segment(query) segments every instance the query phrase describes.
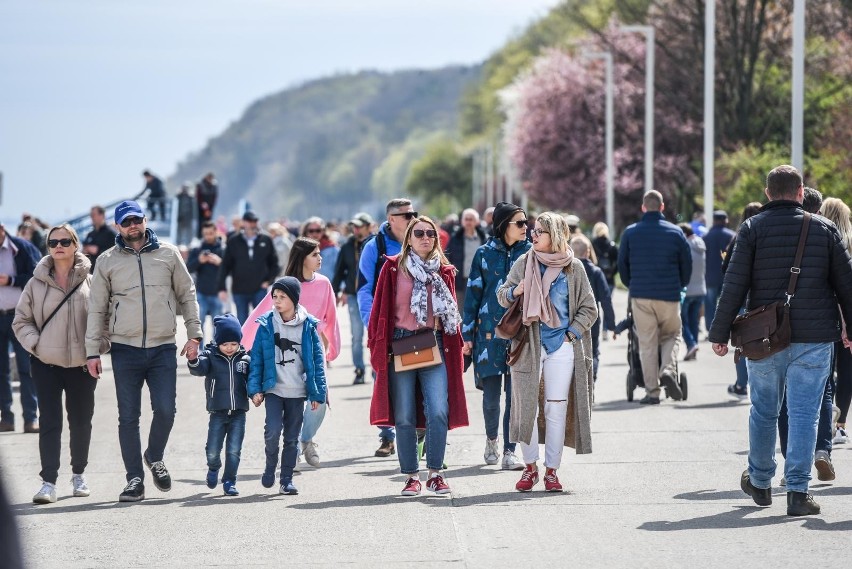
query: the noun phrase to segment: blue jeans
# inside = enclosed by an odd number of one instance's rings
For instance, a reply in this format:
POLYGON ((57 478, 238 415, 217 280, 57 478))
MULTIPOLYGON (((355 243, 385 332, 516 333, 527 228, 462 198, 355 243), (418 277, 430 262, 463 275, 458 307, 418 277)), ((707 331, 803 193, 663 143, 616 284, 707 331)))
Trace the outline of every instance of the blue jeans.
POLYGON ((301 433, 299 437, 300 442, 307 442, 312 441, 323 422, 328 406, 327 402, 318 406, 316 410, 312 410, 309 404, 305 405, 303 415, 303 420, 301 429, 301 433))
POLYGON ((353 364, 356 369, 365 370, 363 344, 364 326, 360 316, 359 307, 356 294, 347 294, 347 304, 350 320, 352 344, 352 354, 353 364))
POLYGON ((249 306, 250 304, 252 309, 260 304, 266 295, 267 291, 264 289, 260 289, 253 293, 232 293, 233 301, 236 307, 238 319, 242 325, 245 323, 250 313, 249 306))
POLYGON ((516 447, 515 443, 510 442, 509 435, 509 425, 511 406, 511 374, 483 377, 481 381, 483 389, 483 402, 482 406, 485 423, 486 436, 492 441, 498 438, 498 426, 500 422, 500 397, 501 391, 505 392, 505 407, 502 420, 503 434, 503 450, 514 452, 516 447))
POLYGON ((279 459, 278 455, 279 447, 278 438, 282 437, 283 447, 281 451, 280 480, 282 484, 292 481, 293 471, 296 464, 298 453, 298 435, 301 427, 305 398, 284 398, 268 392, 265 396, 265 406, 266 414, 264 431, 266 462, 265 473, 273 475, 279 459))
POLYGON ((705 326, 707 331, 709 332, 715 315, 716 309, 721 292, 721 285, 717 287, 706 286, 706 296, 704 297, 705 315, 705 326))
POLYGON ((395 429, 391 426, 382 426, 378 427, 380 431, 379 436, 381 440, 394 441, 396 437, 395 429))
MULTIPOLYGON (((396 427, 397 452, 402 474, 413 474, 419 472, 416 426, 417 422, 416 389, 419 383, 423 404, 423 411, 426 421, 426 458, 427 468, 431 470, 440 470, 443 464, 447 438, 449 405, 448 400, 448 383, 445 363, 410 371, 397 372, 390 366, 388 380, 396 427)), ((411 335, 415 332, 397 328, 394 332, 394 340, 411 335)), ((442 333, 437 333, 439 349, 443 355, 442 333)))
POLYGON ((199 314, 202 330, 203 332, 207 316, 211 316, 211 321, 216 316, 223 314, 223 307, 218 295, 207 295, 199 293, 197 295, 197 300, 199 307, 199 314))
POLYGON ((775 437, 782 399, 786 390, 788 401, 788 451, 784 468, 788 491, 807 492, 816 441, 820 407, 831 363, 832 343, 794 343, 782 351, 759 361, 748 360, 747 365, 749 374, 751 407, 749 422, 749 443, 748 470, 753 486, 760 488, 769 488, 777 466, 775 458, 775 437))
POLYGON ((686 296, 681 307, 681 315, 683 334, 687 351, 698 344, 699 328, 700 312, 701 306, 705 299, 705 296, 686 296))
POLYGON ((38 403, 36 387, 31 377, 30 370, 30 355, 19 343, 12 330, 13 313, 0 315, 0 420, 7 423, 14 423, 12 383, 10 368, 10 354, 9 343, 11 342, 15 355, 16 365, 20 381, 20 398, 25 423, 32 423, 37 421, 38 403))
POLYGON ((228 411, 224 410, 210 412, 206 449, 207 463, 210 470, 217 471, 222 467, 221 452, 227 434, 227 443, 225 451, 225 469, 221 478, 222 482, 230 482, 235 483, 241 455, 241 449, 244 439, 246 419, 246 412, 242 410, 228 411))
POLYGON ((141 413, 142 387, 147 381, 153 414, 148 440, 148 447, 145 453, 150 462, 162 461, 176 412, 176 384, 177 362, 175 344, 167 344, 151 348, 139 348, 121 344, 113 344, 111 351, 114 380, 117 398, 119 421, 119 440, 128 482, 135 477, 144 478, 139 421, 141 413))
MULTIPOLYGON (((833 399, 835 390, 834 385, 833 370, 830 370, 826 383, 820 408, 817 436, 815 447, 815 451, 824 450, 831 453, 832 449, 832 431, 833 399)), ((779 445, 782 455, 786 458, 787 454, 788 436, 788 431, 789 427, 788 423, 787 400, 785 393, 779 415, 778 427, 779 441, 779 445)))

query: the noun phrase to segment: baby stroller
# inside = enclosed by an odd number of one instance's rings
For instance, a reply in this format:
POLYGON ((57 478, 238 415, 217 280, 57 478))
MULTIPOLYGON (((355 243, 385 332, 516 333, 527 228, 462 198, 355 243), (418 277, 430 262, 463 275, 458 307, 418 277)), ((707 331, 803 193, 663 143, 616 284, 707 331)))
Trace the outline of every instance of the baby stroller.
MULTIPOLYGON (((617 334, 622 332, 628 329, 628 348, 627 352, 628 370, 626 380, 626 387, 627 401, 632 402, 634 399, 634 390, 638 387, 644 387, 644 379, 642 371, 638 338, 638 335, 633 322, 632 310, 628 301, 628 313, 627 318, 619 323, 614 331, 617 334)), ((685 372, 677 372, 677 359, 675 362, 676 376, 678 379, 678 384, 683 394, 682 401, 687 400, 688 392, 688 384, 685 372)))

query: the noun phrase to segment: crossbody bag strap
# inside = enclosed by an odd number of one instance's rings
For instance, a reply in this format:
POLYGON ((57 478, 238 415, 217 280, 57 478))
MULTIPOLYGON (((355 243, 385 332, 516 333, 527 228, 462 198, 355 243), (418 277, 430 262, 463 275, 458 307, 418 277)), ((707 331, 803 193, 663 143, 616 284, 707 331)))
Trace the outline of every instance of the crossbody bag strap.
POLYGON ((791 273, 786 294, 786 300, 785 305, 788 306, 795 293, 798 277, 801 271, 801 263, 808 233, 809 225, 812 217, 810 213, 805 212, 794 263, 790 270, 791 273))
POLYGON ((42 324, 40 332, 45 329, 47 325, 53 318, 57 314, 60 309, 70 298, 85 281, 85 279, 73 287, 70 291, 53 311, 42 324))

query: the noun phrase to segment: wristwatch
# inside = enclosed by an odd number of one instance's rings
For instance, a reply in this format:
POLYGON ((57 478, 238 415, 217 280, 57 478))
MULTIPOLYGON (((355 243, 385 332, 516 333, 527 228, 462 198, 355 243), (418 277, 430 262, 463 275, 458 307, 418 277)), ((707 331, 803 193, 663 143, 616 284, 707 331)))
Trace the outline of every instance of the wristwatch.
POLYGON ((566 334, 567 339, 568 343, 574 344, 577 340, 576 336, 572 332, 568 331, 566 334))

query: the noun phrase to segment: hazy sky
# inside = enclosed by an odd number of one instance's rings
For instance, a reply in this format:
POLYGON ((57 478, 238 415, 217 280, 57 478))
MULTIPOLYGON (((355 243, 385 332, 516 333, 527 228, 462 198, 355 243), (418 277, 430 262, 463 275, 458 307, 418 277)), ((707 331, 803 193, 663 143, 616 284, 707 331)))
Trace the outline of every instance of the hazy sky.
POLYGON ((513 34, 557 4, 558 0, 320 0, 306 1, 284 0, 3 0, 0 4, 0 169, 4 177, 0 219, 19 219, 20 211, 30 211, 50 221, 87 211, 90 204, 109 201, 139 191, 144 184, 140 172, 146 167, 166 177, 178 162, 232 122, 256 99, 308 79, 364 69, 426 68, 482 61, 513 34))

